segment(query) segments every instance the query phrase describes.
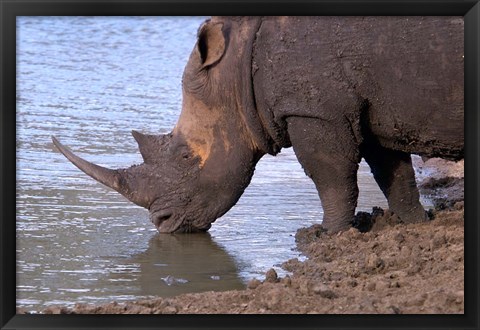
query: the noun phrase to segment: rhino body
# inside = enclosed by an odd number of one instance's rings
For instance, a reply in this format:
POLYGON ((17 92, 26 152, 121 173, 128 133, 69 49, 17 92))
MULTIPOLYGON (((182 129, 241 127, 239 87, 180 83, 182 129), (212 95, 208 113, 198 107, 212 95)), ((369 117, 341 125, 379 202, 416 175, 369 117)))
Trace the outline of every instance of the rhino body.
POLYGON ((184 71, 182 111, 177 124, 171 133, 166 135, 147 135, 133 131, 145 163, 125 169, 110 170, 81 159, 53 138, 55 145, 75 165, 98 181, 118 191, 134 203, 149 209, 151 220, 160 232, 176 233, 208 230, 213 222, 235 205, 250 181, 256 164, 265 153, 275 155, 283 148, 292 146, 307 175, 315 182, 324 211, 323 226, 330 232, 345 230, 351 226, 358 198, 357 175, 358 165, 362 158, 366 160, 391 209, 405 222, 423 221, 426 217, 419 200, 410 154, 458 160, 464 157, 463 44, 463 19, 459 17, 213 17, 199 27, 198 38, 184 71))

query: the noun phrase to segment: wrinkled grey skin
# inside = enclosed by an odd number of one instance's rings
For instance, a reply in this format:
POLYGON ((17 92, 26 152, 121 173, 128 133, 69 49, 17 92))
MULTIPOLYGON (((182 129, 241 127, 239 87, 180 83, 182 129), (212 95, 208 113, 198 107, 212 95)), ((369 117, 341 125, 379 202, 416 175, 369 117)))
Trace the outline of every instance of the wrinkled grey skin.
POLYGON ((116 190, 133 202, 149 209, 151 220, 160 232, 176 233, 208 230, 213 222, 235 204, 249 183, 256 163, 266 153, 274 155, 283 148, 292 146, 300 162, 317 187, 324 210, 323 226, 330 232, 345 230, 351 226, 358 198, 357 175, 358 165, 362 157, 366 159, 392 210, 405 222, 425 221, 425 213, 419 201, 410 154, 459 160, 464 156, 463 121, 463 19, 454 17, 213 17, 200 27, 197 41, 184 71, 182 111, 178 123, 170 134, 163 136, 145 135, 133 131, 145 163, 127 169, 109 170, 90 163, 76 156, 54 138, 55 145, 75 165, 98 181, 116 190))

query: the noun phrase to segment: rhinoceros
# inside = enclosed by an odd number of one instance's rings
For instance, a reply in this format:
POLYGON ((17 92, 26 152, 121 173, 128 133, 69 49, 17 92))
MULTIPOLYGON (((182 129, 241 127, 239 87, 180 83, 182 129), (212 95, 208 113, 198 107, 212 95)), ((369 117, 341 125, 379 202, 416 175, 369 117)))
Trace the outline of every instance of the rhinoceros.
POLYGON ((150 135, 132 131, 144 162, 125 169, 108 169, 91 163, 77 156, 52 136, 54 144, 78 168, 101 183, 117 191, 134 203, 148 209, 151 220, 159 232, 174 233, 205 231, 237 202, 250 181, 257 162, 266 154, 274 155, 291 146, 306 173, 315 183, 324 211, 322 226, 331 233, 348 229, 352 224, 358 197, 357 172, 362 157, 368 163, 375 179, 387 199, 389 207, 404 222, 424 221, 427 217, 420 201, 410 154, 458 160, 464 157, 464 88, 463 21, 462 17, 211 17, 198 28, 197 40, 184 70, 182 82, 182 110, 176 126, 167 135, 150 135))

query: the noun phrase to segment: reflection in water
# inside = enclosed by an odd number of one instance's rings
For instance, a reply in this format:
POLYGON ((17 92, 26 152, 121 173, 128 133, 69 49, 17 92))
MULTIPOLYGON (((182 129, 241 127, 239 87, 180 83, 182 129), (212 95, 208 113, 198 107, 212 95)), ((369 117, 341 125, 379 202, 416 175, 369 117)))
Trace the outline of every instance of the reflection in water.
POLYGON ((132 257, 131 262, 140 264, 139 282, 141 290, 141 295, 173 296, 181 293, 209 291, 218 291, 245 288, 237 273, 237 269, 234 259, 226 253, 224 249, 214 242, 209 233, 197 233, 199 234, 184 235, 156 234, 150 239, 147 250, 132 257))

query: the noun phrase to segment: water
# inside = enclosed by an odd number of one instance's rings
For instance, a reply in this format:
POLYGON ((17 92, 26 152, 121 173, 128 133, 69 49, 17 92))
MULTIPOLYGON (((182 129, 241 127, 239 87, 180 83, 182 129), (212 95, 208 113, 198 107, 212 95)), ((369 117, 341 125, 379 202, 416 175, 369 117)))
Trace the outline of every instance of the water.
MULTIPOLYGON (((17 305, 35 311, 52 304, 71 305, 78 302, 97 303, 137 299, 153 295, 170 296, 182 293, 243 288, 248 280, 254 277, 260 278, 272 266, 282 273, 278 266, 287 259, 300 256, 295 250, 294 235, 298 228, 320 222, 323 214, 315 187, 305 175, 290 148, 275 157, 265 156, 258 165, 252 182, 236 206, 214 224, 208 234, 182 235, 159 235, 149 220, 147 211, 129 202, 120 195, 89 178, 72 165, 54 148, 50 137, 54 135, 80 155, 98 164, 110 167, 126 167, 142 161, 131 133, 132 129, 153 134, 170 132, 179 117, 181 98, 181 74, 195 41, 197 28, 205 18, 151 17, 18 17, 17 24, 17 305)), ((360 187, 359 210, 370 211, 374 204, 386 208, 386 201, 373 180, 366 165, 362 163, 359 175, 360 187)))

